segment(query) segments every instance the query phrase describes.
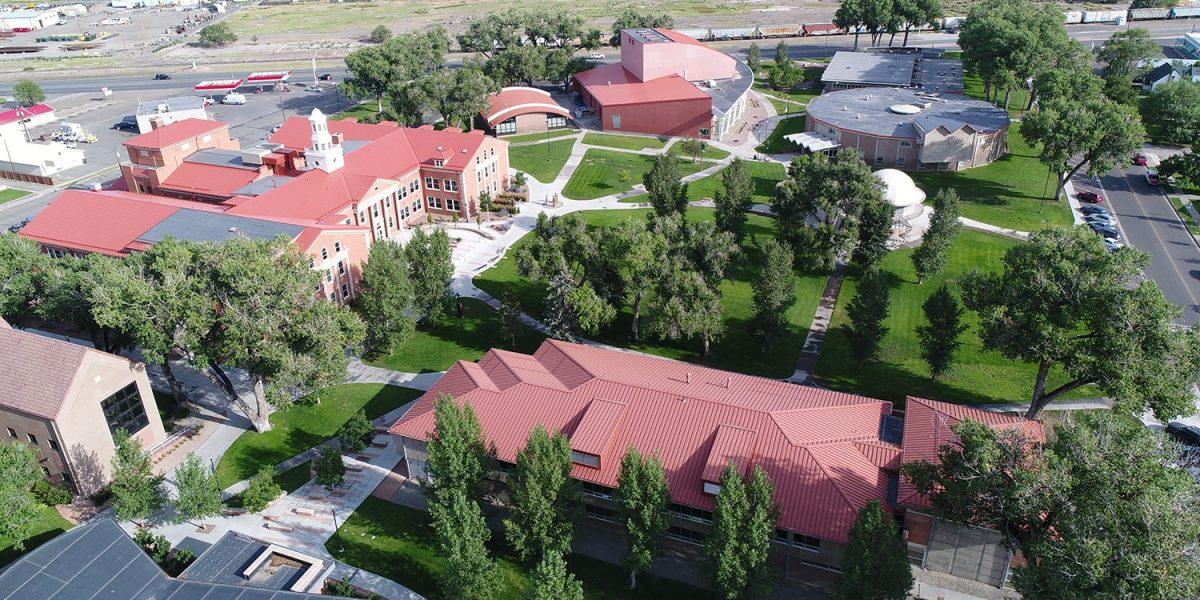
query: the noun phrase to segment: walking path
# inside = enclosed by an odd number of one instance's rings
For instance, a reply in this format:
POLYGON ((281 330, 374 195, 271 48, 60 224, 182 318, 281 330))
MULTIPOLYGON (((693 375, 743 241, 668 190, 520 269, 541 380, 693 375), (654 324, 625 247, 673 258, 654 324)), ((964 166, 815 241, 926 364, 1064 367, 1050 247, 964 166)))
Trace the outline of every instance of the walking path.
POLYGON ((812 376, 814 372, 832 316, 845 275, 847 266, 845 262, 839 261, 836 265, 834 271, 828 278, 800 354, 795 371, 788 380, 794 383, 813 384, 812 376))
MULTIPOLYGON (((1106 398, 1087 398, 1089 399, 1061 400, 1053 401, 1044 408, 1045 411, 1070 411, 1111 409, 1114 404, 1113 400, 1106 398)), ((975 407, 992 412, 1007 413, 1016 413, 1025 414, 1029 409, 1030 403, 996 403, 992 404, 980 404, 975 407)))

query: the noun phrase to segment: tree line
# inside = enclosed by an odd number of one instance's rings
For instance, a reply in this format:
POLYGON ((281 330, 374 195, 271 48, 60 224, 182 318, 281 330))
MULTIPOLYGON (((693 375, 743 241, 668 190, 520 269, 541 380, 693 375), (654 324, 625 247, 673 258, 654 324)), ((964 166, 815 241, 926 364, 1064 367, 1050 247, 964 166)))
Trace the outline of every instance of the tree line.
POLYGON ((920 28, 937 23, 943 12, 940 0, 843 0, 834 15, 834 25, 853 32, 855 37, 854 50, 858 49, 859 35, 864 32, 869 35, 872 46, 878 45, 884 35, 890 35, 888 45, 891 46, 897 33, 904 32, 902 45, 907 46, 909 32, 914 28, 920 28))

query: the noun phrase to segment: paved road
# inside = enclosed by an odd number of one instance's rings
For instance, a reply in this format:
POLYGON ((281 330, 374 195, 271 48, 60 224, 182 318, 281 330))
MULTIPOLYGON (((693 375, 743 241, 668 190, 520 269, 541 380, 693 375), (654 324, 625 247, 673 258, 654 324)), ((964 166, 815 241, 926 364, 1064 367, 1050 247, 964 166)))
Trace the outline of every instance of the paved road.
POLYGON ((1190 325, 1200 322, 1200 250, 1159 188, 1146 183, 1144 167, 1131 166, 1118 169, 1101 178, 1101 184, 1130 245, 1151 254, 1152 260, 1145 274, 1158 283, 1167 299, 1182 307, 1184 311, 1179 322, 1190 325))

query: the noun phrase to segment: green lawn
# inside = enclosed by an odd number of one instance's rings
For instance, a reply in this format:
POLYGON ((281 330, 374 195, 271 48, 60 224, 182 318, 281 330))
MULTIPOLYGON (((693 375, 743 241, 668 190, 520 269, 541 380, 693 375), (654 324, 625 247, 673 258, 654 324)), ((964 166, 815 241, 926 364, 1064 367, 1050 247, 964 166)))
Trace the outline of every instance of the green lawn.
MULTIPOLYGON (((370 98, 345 110, 333 115, 329 118, 336 119, 354 118, 360 120, 367 118, 374 118, 377 114, 378 104, 374 98, 370 98)), ((386 96, 383 100, 383 104, 386 109, 390 101, 386 96)))
MULTIPOLYGON (((728 151, 706 144, 700 156, 701 160, 712 160, 717 161, 722 160, 728 157, 730 153, 728 151)), ((668 149, 668 153, 674 155, 679 156, 684 160, 692 160, 692 155, 687 155, 682 152, 681 147, 683 140, 679 140, 672 144, 668 149)))
MULTIPOLYGON (((1184 200, 1175 196, 1169 197, 1172 205, 1182 221, 1192 235, 1200 235, 1200 225, 1194 221, 1184 206, 1184 200)), ((1193 207, 1197 204, 1193 202, 1193 207)))
POLYGON ((509 148, 509 161, 510 167, 526 173, 544 183, 552 182, 557 176, 569 158, 575 139, 569 139, 509 148))
MULTIPOLYGON (((884 260, 882 268, 894 275, 888 316, 884 324, 889 328, 877 361, 861 365, 851 357, 843 329, 847 321, 846 308, 856 289, 856 278, 848 277, 844 283, 816 371, 816 380, 823 386, 892 401, 902 407, 906 394, 964 404, 999 402, 1026 402, 1031 394, 1036 371, 1036 365, 1011 361, 994 352, 983 350, 978 334, 978 318, 968 310, 965 320, 971 328, 961 336, 962 345, 949 372, 939 381, 929 379, 928 368, 920 354, 920 344, 914 328, 925 323, 922 303, 944 282, 959 294, 958 280, 971 269, 994 271, 999 269, 1004 251, 1021 242, 984 233, 964 230, 951 247, 946 267, 940 275, 918 285, 911 261, 912 249, 893 251, 884 260)), ((1062 372, 1053 372, 1049 381, 1052 388, 1066 380, 1062 372)), ((1077 390, 1075 397, 1095 396, 1095 389, 1077 390)))
POLYGON ((26 196, 30 194, 30 191, 16 188, 9 187, 0 191, 0 205, 26 196))
POLYGON ((808 102, 821 94, 820 88, 816 88, 790 91, 774 91, 763 79, 757 79, 754 84, 754 88, 762 93, 775 109, 778 114, 804 113, 808 102))
POLYGON ((631 150, 660 149, 664 147, 669 138, 660 138, 645 136, 638 136, 604 133, 589 132, 583 136, 583 143, 589 145, 631 150))
MULTIPOLYGON (((1016 115, 1024 112, 1029 103, 1029 91, 1022 87, 1014 87, 1010 94, 1008 108, 1010 114, 1016 115)), ((976 75, 968 73, 964 75, 964 94, 976 98, 987 101, 982 80, 976 75)), ((1000 90, 995 105, 1004 108, 1004 91, 1000 90)))
POLYGON ((962 201, 961 210, 963 216, 997 226, 1024 231, 1034 231, 1050 226, 1068 226, 1072 224, 1070 209, 1065 199, 1054 202, 1055 183, 1047 168, 1038 161, 1036 150, 1027 144, 1020 132, 1016 122, 1008 130, 1008 154, 989 165, 955 172, 934 172, 912 173, 913 179, 931 200, 938 190, 949 187, 956 189, 962 201))
MULTIPOLYGON (((432 600, 440 598, 439 578, 445 575, 446 560, 440 552, 427 513, 395 504, 369 496, 325 544, 326 549, 342 561, 401 583, 415 592, 432 600)), ((568 557, 568 568, 582 581, 586 598, 590 600, 605 600, 621 598, 652 598, 656 600, 704 600, 711 597, 707 591, 646 574, 638 576, 639 589, 631 592, 626 587, 627 574, 622 567, 574 554, 568 557)), ((502 584, 498 600, 515 600, 528 598, 530 583, 527 567, 518 562, 507 550, 500 534, 494 533, 489 545, 496 560, 502 584)))
MULTIPOLYGON (((758 203, 769 203, 774 197, 776 184, 784 179, 786 175, 786 169, 782 164, 771 162, 746 161, 746 166, 754 183, 753 202, 758 203)), ((688 200, 714 199, 717 190, 722 188, 721 178, 723 170, 690 183, 688 189, 688 200)), ((648 201, 648 194, 639 195, 621 200, 621 202, 631 203, 648 201)))
MULTIPOLYGON (((412 372, 445 371, 458 360, 476 361, 490 348, 500 346, 508 349, 508 341, 501 339, 502 325, 499 312, 481 301, 473 298, 463 298, 464 317, 459 319, 453 313, 431 328, 418 330, 415 335, 394 353, 371 360, 369 364, 399 371, 412 372)), ((531 328, 522 327, 522 335, 518 338, 516 351, 532 353, 545 337, 531 328)))
MULTIPOLYGON (((563 190, 563 196, 569 199, 580 200, 588 200, 628 191, 635 185, 641 183, 643 174, 653 166, 654 157, 617 151, 594 149, 587 150, 581 162, 563 190), (622 183, 619 179, 620 171, 627 171, 630 176, 628 181, 622 183)), ((696 164, 689 161, 680 161, 680 176, 691 174, 700 170, 704 164, 696 164)))
POLYGON ((579 132, 577 129, 565 128, 567 129, 557 129, 536 133, 507 136, 500 138, 512 144, 538 141, 573 135, 579 132))
POLYGON ((21 556, 69 529, 73 527, 72 523, 61 517, 54 507, 38 505, 39 511, 30 528, 30 537, 24 541, 24 548, 20 550, 13 547, 12 541, 0 536, 0 567, 6 566, 21 556))
POLYGON ((262 465, 275 465, 333 437, 344 422, 358 410, 365 409, 368 418, 374 419, 419 397, 422 391, 381 384, 344 384, 325 389, 317 393, 319 401, 315 403, 299 403, 270 415, 271 430, 261 433, 248 431, 239 436, 222 457, 217 466, 216 474, 221 489, 254 475, 262 465))
MULTIPOLYGON (((798 302, 788 313, 789 329, 774 351, 764 354, 748 332, 753 313, 751 281, 760 257, 757 249, 762 242, 774 235, 774 220, 765 217, 750 215, 742 255, 730 269, 721 285, 725 313, 726 335, 713 343, 711 355, 703 358, 699 340, 668 342, 644 339, 636 343, 630 341, 631 312, 622 307, 614 323, 594 337, 599 341, 666 357, 767 377, 786 377, 792 373, 826 279, 823 275, 801 273, 797 287, 798 302)), ((531 282, 518 275, 514 258, 516 249, 531 238, 527 236, 515 244, 504 259, 473 279, 478 287, 495 296, 507 287, 517 296, 525 312, 535 316, 542 315, 545 287, 531 282)), ((645 218, 648 210, 584 211, 579 213, 593 226, 607 226, 624 219, 645 218)), ((708 220, 713 218, 713 209, 690 207, 687 212, 688 219, 708 220)))
POLYGON ((803 132, 806 127, 806 120, 804 116, 800 116, 782 119, 764 142, 757 147, 757 151, 772 154, 785 152, 798 151, 799 147, 783 138, 787 135, 803 132))
MULTIPOLYGON (((311 461, 306 461, 285 471, 276 474, 273 478, 276 483, 286 492, 290 494, 307 483, 312 479, 311 461)), ((237 508, 242 507, 242 494, 239 493, 226 500, 226 505, 230 507, 237 508)))

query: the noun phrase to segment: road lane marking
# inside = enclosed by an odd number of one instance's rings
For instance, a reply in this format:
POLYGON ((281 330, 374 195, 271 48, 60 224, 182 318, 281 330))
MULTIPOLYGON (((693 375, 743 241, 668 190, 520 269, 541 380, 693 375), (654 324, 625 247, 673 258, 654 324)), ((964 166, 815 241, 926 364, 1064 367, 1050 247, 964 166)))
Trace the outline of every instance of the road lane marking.
POLYGON ((1185 275, 1180 270, 1175 261, 1168 251, 1167 243, 1158 232, 1156 222, 1143 208, 1140 201, 1141 195, 1136 192, 1131 183, 1129 171, 1122 171, 1122 178, 1134 199, 1134 203, 1141 217, 1145 219, 1150 229, 1163 251, 1166 260, 1179 279, 1184 290, 1194 307, 1200 304, 1192 290, 1185 275))

